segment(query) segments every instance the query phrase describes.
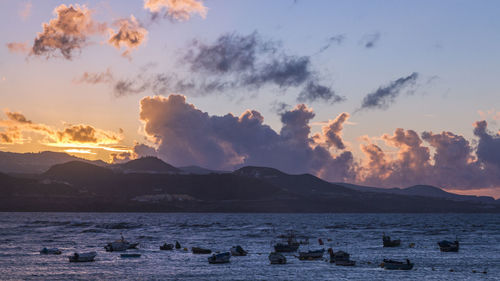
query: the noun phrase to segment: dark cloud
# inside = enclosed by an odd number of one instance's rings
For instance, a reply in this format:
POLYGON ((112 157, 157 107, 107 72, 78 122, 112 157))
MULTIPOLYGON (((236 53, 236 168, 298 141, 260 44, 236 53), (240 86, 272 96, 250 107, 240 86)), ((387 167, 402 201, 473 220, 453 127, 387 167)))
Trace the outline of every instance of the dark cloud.
POLYGON ((474 123, 474 135, 478 137, 479 139, 477 146, 477 156, 481 161, 500 168, 500 135, 488 132, 487 127, 487 122, 484 120, 474 123))
POLYGON ((333 45, 340 45, 346 38, 346 36, 342 34, 338 35, 336 35, 331 37, 327 39, 327 43, 322 47, 321 47, 317 53, 318 54, 323 52, 330 48, 333 45))
POLYGON ((43 23, 43 31, 39 33, 35 39, 31 52, 32 55, 50 57, 62 55, 65 59, 72 59, 75 51, 80 51, 87 43, 88 37, 93 34, 104 32, 106 28, 105 24, 96 23, 91 17, 91 13, 85 6, 73 5, 67 6, 63 4, 55 9, 56 18, 47 23, 43 23))
POLYGON ((381 36, 379 32, 377 32, 370 34, 366 34, 361 40, 362 45, 366 48, 371 48, 375 47, 378 42, 379 41, 381 36))
POLYGON ((167 97, 146 97, 141 100, 140 118, 144 122, 146 135, 157 142, 158 148, 158 153, 164 160, 177 166, 191 165, 195 164, 214 169, 230 169, 246 165, 268 166, 277 168, 287 172, 296 173, 310 172, 316 174, 324 173, 327 179, 345 180, 354 176, 352 172, 352 154, 343 152, 338 156, 330 154, 326 144, 316 143, 310 135, 309 121, 314 117, 313 111, 303 104, 281 113, 282 128, 279 134, 264 123, 264 118, 260 113, 254 110, 248 110, 239 116, 228 114, 221 116, 211 116, 192 105, 187 103, 184 96, 176 95, 171 95, 167 97), (330 169, 335 172, 327 173, 330 169))
POLYGON ((31 121, 26 119, 26 118, 23 114, 16 112, 10 112, 8 111, 5 113, 8 119, 13 121, 25 124, 29 124, 33 123, 31 121))
POLYGON ((387 109, 395 100, 402 92, 403 90, 407 88, 415 85, 418 78, 420 74, 414 72, 408 76, 400 78, 392 82, 385 86, 380 87, 375 91, 367 95, 363 99, 362 104, 360 110, 377 108, 382 109, 387 109))
POLYGON ((334 103, 345 101, 345 97, 339 95, 331 88, 317 83, 317 81, 312 80, 307 83, 300 93, 298 97, 298 101, 303 102, 311 102, 321 100, 325 102, 334 103))

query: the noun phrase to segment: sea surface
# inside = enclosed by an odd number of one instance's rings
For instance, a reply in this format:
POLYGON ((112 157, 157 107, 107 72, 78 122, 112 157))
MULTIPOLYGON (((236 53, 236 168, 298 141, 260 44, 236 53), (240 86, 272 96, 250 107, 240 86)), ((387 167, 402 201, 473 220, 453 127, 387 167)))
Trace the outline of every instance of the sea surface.
POLYGON ((139 213, 0 213, 0 280, 244 280, 500 280, 500 216, 493 214, 231 214, 139 213), (327 262, 327 253, 324 260, 310 261, 300 261, 292 254, 287 255, 288 264, 284 265, 270 265, 268 259, 272 243, 279 241, 278 236, 294 229, 300 240, 309 237, 310 244, 301 246, 301 250, 311 250, 331 247, 335 250, 346 250, 357 263, 355 267, 343 267, 327 262), (208 255, 194 255, 188 250, 160 251, 159 246, 166 242, 173 244, 176 240, 189 249, 193 246, 207 247, 215 251, 228 251, 231 246, 240 245, 250 253, 245 257, 232 257, 229 264, 212 265, 207 262, 208 255), (119 239, 121 232, 127 240, 140 243, 139 249, 128 251, 141 253, 142 257, 135 259, 122 259, 119 252, 105 252, 103 246, 108 242, 119 239), (399 259, 409 259, 416 264, 412 271, 387 271, 378 266, 384 258, 399 259), (98 255, 94 263, 69 263, 67 256, 76 251, 81 252, 96 251, 98 255), (444 239, 454 240, 456 235, 460 241, 460 251, 456 253, 440 253, 436 242, 444 239), (381 236, 384 232, 403 241, 400 248, 383 248, 381 236), (42 255, 38 252, 44 247, 57 247, 63 251, 63 255, 42 255), (319 246, 318 237, 325 241, 325 246, 319 246), (408 247, 409 243, 416 243, 414 248, 408 247))

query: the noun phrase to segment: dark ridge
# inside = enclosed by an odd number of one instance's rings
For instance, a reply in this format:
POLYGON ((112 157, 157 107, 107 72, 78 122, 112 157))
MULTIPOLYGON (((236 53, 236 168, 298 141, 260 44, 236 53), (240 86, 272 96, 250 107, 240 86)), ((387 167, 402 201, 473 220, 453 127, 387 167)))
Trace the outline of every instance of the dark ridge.
POLYGON ((117 164, 113 166, 122 171, 128 173, 132 172, 137 173, 179 173, 183 171, 171 165, 156 157, 149 156, 133 160, 123 164, 117 164))

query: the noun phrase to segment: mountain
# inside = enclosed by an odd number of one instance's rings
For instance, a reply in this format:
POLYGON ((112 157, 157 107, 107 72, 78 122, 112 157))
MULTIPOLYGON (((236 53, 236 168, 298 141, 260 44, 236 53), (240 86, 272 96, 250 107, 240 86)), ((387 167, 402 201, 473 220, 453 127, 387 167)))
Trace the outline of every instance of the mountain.
POLYGON ((226 171, 212 170, 197 166, 193 165, 194 166, 189 166, 179 167, 178 169, 187 174, 197 174, 199 175, 214 174, 232 173, 230 171, 226 171))
POLYGON ((155 157, 150 156, 148 157, 143 157, 138 159, 132 160, 123 164, 119 164, 111 165, 110 167, 116 170, 126 173, 181 173, 181 170, 155 157))
POLYGON ((368 192, 384 193, 404 195, 447 199, 457 201, 469 201, 481 203, 486 204, 500 204, 500 201, 488 196, 461 195, 448 192, 438 187, 426 185, 417 185, 405 188, 382 188, 362 186, 352 184, 344 183, 336 183, 338 184, 357 191, 368 192))
POLYGON ((54 165, 74 161, 80 161, 102 166, 106 165, 106 163, 100 160, 94 161, 87 160, 72 156, 66 153, 46 151, 37 153, 17 153, 0 151, 0 172, 12 174, 38 174, 44 172, 54 165))
POLYGON ((304 213, 341 212, 376 212, 380 213, 395 212, 491 212, 500 213, 500 204, 485 204, 478 201, 458 200, 443 197, 443 193, 430 187, 413 187, 406 190, 407 194, 365 191, 358 191, 343 185, 327 182, 309 174, 291 175, 275 169, 264 167, 244 167, 231 173, 192 174, 165 172, 171 170, 169 165, 152 158, 125 164, 127 171, 133 170, 136 172, 124 172, 112 166, 104 167, 81 161, 73 161, 55 165, 45 172, 29 178, 20 178, 10 175, 0 174, 0 211, 74 211, 97 212, 300 212, 304 213), (431 193, 439 196, 423 196, 418 192, 431 193))

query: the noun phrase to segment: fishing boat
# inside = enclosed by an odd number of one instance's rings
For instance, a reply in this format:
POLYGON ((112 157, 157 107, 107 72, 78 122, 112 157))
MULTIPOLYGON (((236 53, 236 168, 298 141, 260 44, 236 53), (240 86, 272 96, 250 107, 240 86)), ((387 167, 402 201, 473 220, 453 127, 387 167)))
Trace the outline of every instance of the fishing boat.
POLYGON ((230 249, 230 252, 232 256, 245 256, 249 253, 248 252, 244 250, 241 246, 237 245, 239 246, 235 246, 230 249))
POLYGON ((409 261, 409 259, 406 259, 406 262, 397 261, 388 259, 384 259, 381 265, 381 267, 382 267, 387 270, 410 270, 413 268, 414 264, 409 261))
POLYGON ((316 250, 305 252, 299 252, 299 259, 302 260, 313 260, 320 259, 322 258, 325 251, 325 249, 319 249, 321 250, 316 250))
POLYGON ((92 262, 94 261, 97 254, 96 252, 78 253, 75 252, 73 255, 68 256, 70 262, 92 262))
POLYGON ((297 240, 293 231, 290 231, 288 235, 282 235, 279 237, 287 239, 285 243, 278 243, 274 245, 275 252, 293 252, 297 251, 300 245, 300 244, 297 240))
POLYGON ((137 253, 124 253, 119 256, 122 258, 140 258, 141 256, 141 254, 137 253))
POLYGON ((354 261, 350 260, 350 254, 346 252, 342 251, 339 251, 335 252, 330 248, 329 247, 328 251, 330 255, 330 263, 334 263, 339 266, 353 266, 357 263, 354 261))
POLYGON ((391 240, 391 237, 386 235, 385 236, 385 232, 383 235, 383 247, 395 247, 400 246, 401 240, 399 239, 395 240, 391 240))
POLYGON ((40 254, 53 255, 60 255, 62 252, 57 248, 48 248, 44 247, 41 251, 40 249, 40 254))
POLYGON ((283 254, 275 252, 271 252, 268 257, 271 264, 286 264, 286 258, 283 254))
POLYGON ((459 242, 460 241, 456 240, 453 242, 445 240, 438 242, 439 247, 441 252, 458 252, 459 250, 459 242))
POLYGON ((113 242, 109 243, 104 247, 106 251, 110 252, 117 251, 125 251, 128 249, 136 249, 139 244, 140 243, 131 243, 125 240, 123 236, 124 235, 122 235, 120 240, 117 240, 113 242))
POLYGON ((211 264, 216 264, 229 263, 231 255, 230 252, 225 252, 223 253, 217 254, 213 254, 212 256, 208 258, 208 262, 211 264))
POLYGON ((207 249, 199 247, 192 247, 192 253, 195 254, 210 254, 213 252, 209 249, 207 249))
POLYGON ((160 250, 172 250, 174 249, 174 245, 173 244, 169 244, 165 243, 165 244, 160 246, 160 250))

